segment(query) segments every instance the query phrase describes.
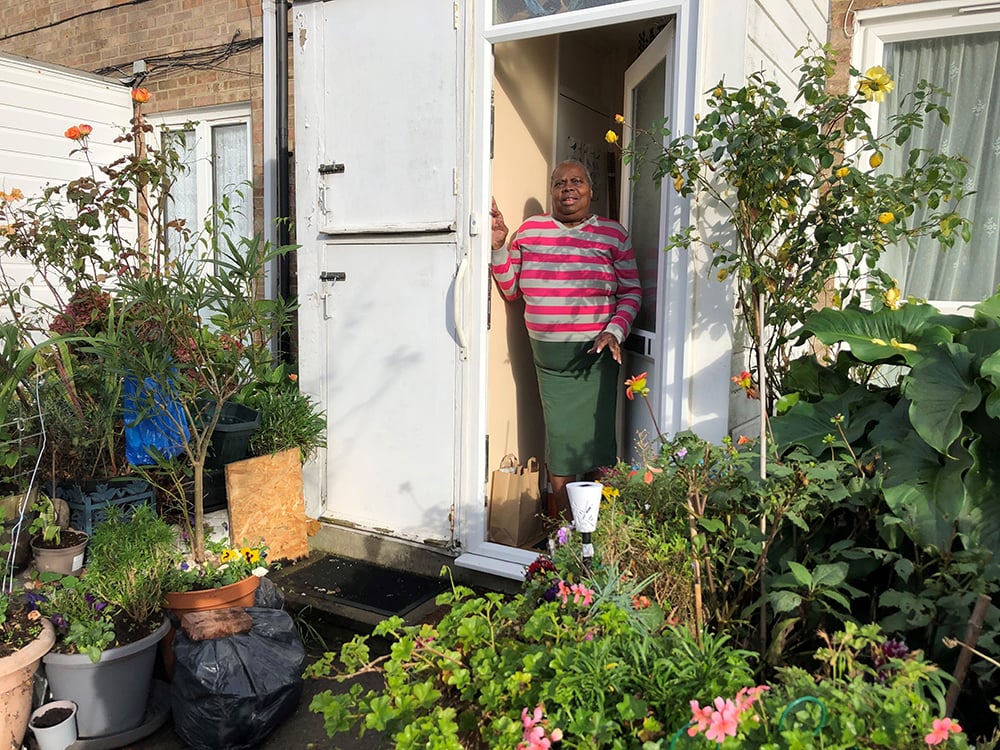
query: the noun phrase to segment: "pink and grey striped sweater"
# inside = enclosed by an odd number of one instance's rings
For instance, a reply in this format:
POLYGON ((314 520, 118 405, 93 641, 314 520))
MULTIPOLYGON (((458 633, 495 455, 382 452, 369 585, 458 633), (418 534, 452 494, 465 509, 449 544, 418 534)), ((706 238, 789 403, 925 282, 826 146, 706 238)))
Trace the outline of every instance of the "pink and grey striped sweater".
POLYGON ((641 292, 636 263, 628 234, 620 224, 612 220, 593 216, 574 227, 566 227, 546 214, 528 218, 518 230, 511 246, 492 251, 491 270, 504 297, 510 301, 524 296, 526 326, 530 337, 538 340, 563 342, 592 340, 603 331, 611 333, 621 343, 629 333, 640 306, 641 292))

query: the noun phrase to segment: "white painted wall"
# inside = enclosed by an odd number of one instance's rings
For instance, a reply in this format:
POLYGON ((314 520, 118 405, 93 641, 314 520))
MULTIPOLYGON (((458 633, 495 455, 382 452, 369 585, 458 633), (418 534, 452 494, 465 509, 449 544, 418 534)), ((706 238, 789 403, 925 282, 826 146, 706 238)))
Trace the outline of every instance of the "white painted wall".
MULTIPOLYGON (((796 50, 810 44, 821 46, 828 41, 829 3, 825 0, 755 0, 745 3, 733 3, 726 0, 707 0, 701 7, 699 22, 700 55, 696 92, 708 91, 722 79, 727 86, 741 86, 749 74, 761 71, 779 83, 788 97, 793 97, 797 85, 800 60, 795 57, 796 50)), ((718 439, 727 434, 754 434, 759 403, 746 400, 742 391, 734 390, 729 377, 746 366, 741 335, 733 333, 734 303, 731 288, 716 281, 707 251, 700 247, 692 261, 692 319, 687 367, 690 409, 687 415, 689 427, 708 439, 718 439)), ((701 232, 715 225, 712 238, 724 243, 732 239, 718 231, 717 224, 725 218, 710 205, 701 204, 693 207, 693 214, 701 232)), ((704 97, 698 93, 694 111, 704 106, 704 97)))
MULTIPOLYGON (((68 127, 84 123, 94 127, 89 139, 90 158, 95 165, 111 163, 131 150, 127 143, 116 144, 113 140, 128 128, 132 112, 130 89, 114 80, 10 55, 0 54, 0 189, 8 193, 17 187, 27 196, 36 195, 47 185, 61 184, 91 173, 91 167, 82 153, 70 155, 76 144, 63 136, 68 127)), ((22 280, 31 275, 32 269, 22 260, 0 255, 0 270, 12 279, 22 280)), ((45 287, 35 286, 32 297, 47 300, 52 299, 45 287)))

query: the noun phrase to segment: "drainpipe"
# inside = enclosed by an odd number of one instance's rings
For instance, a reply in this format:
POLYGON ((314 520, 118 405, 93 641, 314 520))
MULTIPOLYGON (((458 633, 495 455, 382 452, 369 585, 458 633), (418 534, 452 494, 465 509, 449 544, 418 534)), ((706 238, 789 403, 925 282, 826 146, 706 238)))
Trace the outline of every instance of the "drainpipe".
MULTIPOLYGON (((288 0, 262 0, 264 59, 263 81, 264 173, 264 208, 265 238, 273 244, 286 246, 290 241, 288 220, 290 216, 290 198, 288 112, 288 0)), ((268 269, 267 290, 269 297, 286 299, 291 296, 290 259, 287 254, 282 256, 268 269)), ((291 349, 288 333, 283 333, 277 345, 279 357, 287 361, 291 349)))

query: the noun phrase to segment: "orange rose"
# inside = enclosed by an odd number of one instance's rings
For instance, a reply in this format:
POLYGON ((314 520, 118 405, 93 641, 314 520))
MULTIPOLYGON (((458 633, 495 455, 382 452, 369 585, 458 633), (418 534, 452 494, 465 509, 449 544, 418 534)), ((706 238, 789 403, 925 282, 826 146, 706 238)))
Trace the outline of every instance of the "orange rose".
POLYGON ((93 127, 88 124, 78 124, 78 130, 81 137, 87 137, 93 131, 93 127))
POLYGON ((81 136, 80 132, 77 126, 72 126, 65 131, 64 136, 70 139, 74 140, 78 140, 81 136))
POLYGON ((133 88, 131 94, 132 100, 138 103, 146 103, 150 98, 150 92, 144 88, 133 88))

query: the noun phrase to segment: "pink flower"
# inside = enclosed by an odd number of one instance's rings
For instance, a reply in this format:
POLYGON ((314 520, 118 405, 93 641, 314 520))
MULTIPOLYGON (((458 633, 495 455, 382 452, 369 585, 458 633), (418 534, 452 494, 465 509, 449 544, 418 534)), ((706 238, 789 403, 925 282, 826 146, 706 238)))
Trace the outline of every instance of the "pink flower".
POLYGON ((950 733, 959 733, 963 731, 960 725, 956 722, 947 717, 940 719, 934 719, 932 726, 932 731, 925 736, 925 742, 929 745, 933 746, 945 742, 948 738, 950 733))
POLYGON ((587 588, 582 584, 575 584, 571 587, 574 597, 574 603, 589 606, 593 601, 593 591, 587 588))
POLYGON ((714 704, 716 710, 712 713, 709 727, 705 733, 706 739, 721 743, 726 736, 736 736, 738 729, 739 712, 733 700, 716 697, 714 704))
POLYGON ((750 709, 762 693, 770 689, 765 685, 753 687, 743 687, 737 694, 735 700, 735 704, 740 715, 750 709))
POLYGON ((692 737, 708 728, 712 717, 713 711, 711 706, 700 707, 699 702, 693 699, 690 703, 692 714, 691 724, 693 724, 688 730, 688 735, 692 737))
POLYGON ((539 703, 530 715, 526 707, 522 709, 522 724, 524 729, 522 740, 517 746, 517 750, 550 750, 552 742, 560 741, 563 735, 562 731, 556 727, 547 737, 543 721, 544 705, 539 703))
POLYGON ((541 704, 536 707, 530 716, 526 707, 522 709, 522 724, 526 732, 541 721, 543 713, 541 704))

